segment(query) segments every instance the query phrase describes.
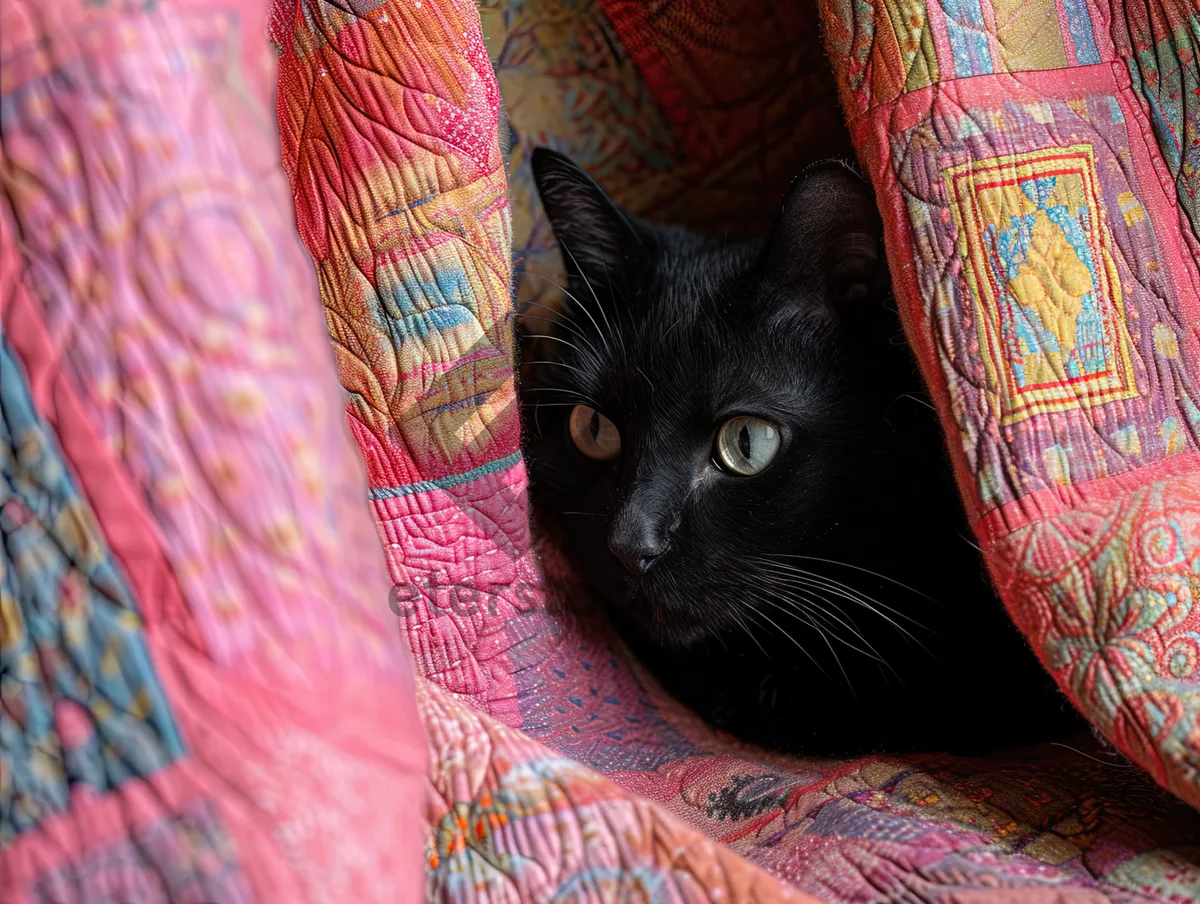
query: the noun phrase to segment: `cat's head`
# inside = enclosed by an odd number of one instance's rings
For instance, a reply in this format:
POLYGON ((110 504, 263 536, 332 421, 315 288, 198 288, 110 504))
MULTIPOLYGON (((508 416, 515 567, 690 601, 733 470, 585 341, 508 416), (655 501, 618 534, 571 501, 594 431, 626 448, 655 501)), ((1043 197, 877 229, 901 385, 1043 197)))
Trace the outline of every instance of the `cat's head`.
POLYGON ((812 167, 793 184, 771 233, 763 241, 731 244, 682 230, 653 227, 621 211, 590 178, 564 156, 541 149, 532 158, 536 181, 569 275, 566 302, 547 339, 537 339, 522 389, 527 447, 536 507, 562 536, 591 587, 621 618, 662 643, 689 644, 770 612, 771 587, 798 577, 786 565, 798 549, 817 558, 855 544, 868 568, 874 551, 888 547, 892 514, 905 503, 894 497, 908 453, 892 402, 916 384, 908 351, 901 346, 881 246, 881 226, 870 189, 860 177, 839 162, 812 167))

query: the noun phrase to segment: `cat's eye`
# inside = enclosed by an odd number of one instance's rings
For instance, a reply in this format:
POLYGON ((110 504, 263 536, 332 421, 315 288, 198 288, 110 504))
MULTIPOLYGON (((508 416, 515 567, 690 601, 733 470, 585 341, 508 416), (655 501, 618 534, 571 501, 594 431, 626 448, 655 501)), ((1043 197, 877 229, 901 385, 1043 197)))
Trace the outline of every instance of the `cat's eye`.
POLYGON ((720 464, 733 473, 743 476, 753 476, 763 471, 777 455, 781 444, 780 433, 776 426, 762 419, 749 416, 738 416, 726 421, 718 431, 715 446, 716 456, 720 464))
POLYGON ((577 405, 572 409, 569 419, 569 430, 572 440, 579 451, 589 458, 600 461, 614 460, 620 452, 621 446, 620 433, 612 421, 591 407, 584 405, 577 405))

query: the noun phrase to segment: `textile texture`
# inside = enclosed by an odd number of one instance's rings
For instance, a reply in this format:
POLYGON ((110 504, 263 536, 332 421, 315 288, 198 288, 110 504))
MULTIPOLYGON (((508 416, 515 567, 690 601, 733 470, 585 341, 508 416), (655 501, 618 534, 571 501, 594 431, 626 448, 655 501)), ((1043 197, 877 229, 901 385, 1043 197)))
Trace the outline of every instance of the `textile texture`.
POLYGON ((978 538, 1009 611, 1059 684, 1102 734, 1180 798, 1200 807, 1200 249, 1195 228, 1200 11, 1190 0, 1153 2, 973 5, 855 4, 831 1, 825 7, 826 32, 855 142, 877 188, 887 227, 889 255, 908 335, 934 391, 978 538))
MULTIPOLYGON (((516 900, 1070 902, 1194 901, 1200 893, 1196 712, 1200 524, 1194 470, 1197 447, 1196 18, 1186 1, 1110 8, 1083 0, 959 3, 824 0, 822 9, 733 2, 378 0, 277 0, 269 12, 250 4, 12 3, 0 7, 0 404, 1 523, 0 642, 0 900, 516 900), (934 389, 978 534, 1011 613, 1062 687, 1124 755, 1090 737, 978 759, 874 756, 848 761, 775 757, 717 736, 665 696, 597 619, 551 539, 531 537, 513 369, 514 301, 554 304, 554 242, 532 195, 526 159, 538 143, 571 151, 625 204, 710 231, 758 231, 804 161, 848 150, 852 141, 879 190, 906 328, 934 389), (822 18, 836 79, 817 41, 822 18)), ((913 720, 964 718, 931 705, 913 720)), ((998 667, 960 680, 1004 680, 998 667)))
POLYGON ((0 3, 0 537, 0 900, 7 902, 413 901, 421 892, 423 830, 411 805, 423 792, 427 750, 416 709, 410 657, 385 606, 388 579, 363 496, 363 469, 346 430, 311 267, 297 239, 268 104, 273 62, 264 37, 266 8, 251 4, 0 3))
MULTIPOLYGON (((800 29, 777 16, 764 28, 759 6, 718 14, 708 5, 527 2, 491 13, 490 63, 458 3, 384 3, 351 16, 315 5, 281 21, 280 111, 285 163, 297 196, 299 228, 317 264, 353 429, 368 463, 371 497, 394 583, 392 600, 414 651, 425 720, 433 745, 428 892, 436 898, 606 894, 678 899, 773 898, 793 888, 828 901, 1189 900, 1200 887, 1197 814, 1128 761, 1089 739, 981 760, 873 757, 847 762, 775 758, 716 737, 665 697, 600 625, 548 537, 535 548, 530 534, 511 369, 510 245, 522 299, 552 302, 545 277, 557 280, 551 236, 532 196, 526 161, 531 147, 547 143, 577 155, 618 198, 637 209, 709 229, 723 228, 722 217, 752 232, 808 154, 833 152, 843 132, 817 129, 780 148, 779 132, 746 125, 770 118, 746 96, 720 93, 748 55, 770 72, 794 74, 777 105, 780 120, 811 103, 813 122, 834 122, 830 82, 802 74, 823 65, 814 28, 800 29), (511 150, 510 208, 502 188, 504 150, 511 150), (771 163, 748 183, 747 160, 771 163), (796 27, 768 49, 763 35, 796 27), (721 869, 702 868, 719 851, 721 869), (724 846, 696 847, 706 835, 724 846), (716 129, 706 121, 731 111, 716 129), (708 203, 688 202, 691 188, 708 203)), ((962 717, 930 709, 915 720, 962 717)))

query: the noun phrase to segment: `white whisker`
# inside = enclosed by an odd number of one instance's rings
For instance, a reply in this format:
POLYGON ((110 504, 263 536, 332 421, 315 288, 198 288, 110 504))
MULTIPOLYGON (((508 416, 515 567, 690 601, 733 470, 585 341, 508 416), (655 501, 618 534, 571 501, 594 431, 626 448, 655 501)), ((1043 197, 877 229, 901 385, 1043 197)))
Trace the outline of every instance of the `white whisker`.
POLYGON ((740 614, 735 611, 731 613, 734 617, 735 624, 739 626, 755 644, 760 650, 766 658, 770 658, 765 649, 741 616, 753 614, 752 610, 744 610, 740 614))
MULTIPOLYGON (((835 638, 849 648, 884 665, 888 665, 886 661, 866 638, 857 626, 838 615, 836 610, 825 609, 821 604, 820 600, 805 595, 804 599, 815 607, 815 610, 803 606, 803 611, 812 618, 820 619, 830 630, 835 638), (863 649, 837 633, 830 621, 835 622, 847 630, 850 634, 858 639, 867 649, 863 649)), ((794 604, 799 602, 788 596, 780 596, 784 601, 794 604)), ((778 602, 773 604, 783 608, 778 602)))
MULTIPOLYGON (((601 314, 604 318, 610 334, 611 328, 602 306, 594 289, 583 273, 574 255, 566 245, 560 241, 560 246, 570 257, 576 269, 591 293, 601 314)), ((599 325, 586 306, 564 288, 563 290, 589 318, 606 347, 610 355, 614 354, 608 340, 608 335, 600 329, 599 325)))
POLYGON ((760 617, 765 620, 771 625, 784 637, 792 643, 824 673, 824 670, 819 663, 792 635, 787 632, 776 622, 761 610, 747 609, 746 612, 755 616, 760 617))
MULTIPOLYGON (((777 574, 786 575, 797 580, 802 580, 809 583, 817 582, 826 589, 836 592, 835 587, 845 592, 837 595, 853 594, 846 598, 865 606, 895 625, 897 629, 907 634, 905 630, 882 613, 875 610, 871 603, 919 627, 926 627, 906 613, 900 611, 859 590, 827 576, 791 565, 766 558, 758 558, 753 560, 777 569, 777 574)), ((933 602, 937 602, 917 591, 912 591, 933 602)))
POLYGON ((935 604, 941 605, 938 601, 924 593, 901 582, 887 576, 863 567, 840 561, 798 554, 783 554, 778 557, 821 562, 828 564, 839 566, 866 573, 907 590, 935 604))
POLYGON ((786 583, 790 582, 794 585, 825 590, 867 609, 891 624, 904 635, 911 637, 910 632, 887 615, 879 611, 877 605, 922 628, 920 623, 907 614, 899 612, 875 599, 849 586, 813 573, 796 570, 792 573, 776 572, 773 579, 786 583))

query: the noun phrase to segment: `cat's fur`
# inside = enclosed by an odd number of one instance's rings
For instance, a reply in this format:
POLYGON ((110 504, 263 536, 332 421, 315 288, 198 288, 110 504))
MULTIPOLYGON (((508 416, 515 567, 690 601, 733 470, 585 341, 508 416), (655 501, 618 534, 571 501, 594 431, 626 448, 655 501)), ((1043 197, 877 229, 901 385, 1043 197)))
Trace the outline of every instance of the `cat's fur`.
POLYGON ((975 750, 1046 738, 1076 724, 1067 705, 995 599, 965 525, 936 421, 891 304, 878 216, 867 184, 840 162, 817 165, 795 182, 771 235, 762 241, 734 244, 648 224, 621 212, 592 180, 563 156, 539 149, 532 159, 537 183, 569 272, 568 300, 521 388, 535 511, 556 534, 625 639, 666 688, 715 724, 753 742, 804 753, 846 754, 872 750, 975 750), (740 478, 715 464, 712 447, 717 427, 732 415, 755 415, 780 425, 783 445, 775 460, 758 476, 740 478), (596 462, 579 453, 568 436, 567 419, 575 403, 589 404, 613 421, 621 435, 621 453, 614 461, 596 462))

